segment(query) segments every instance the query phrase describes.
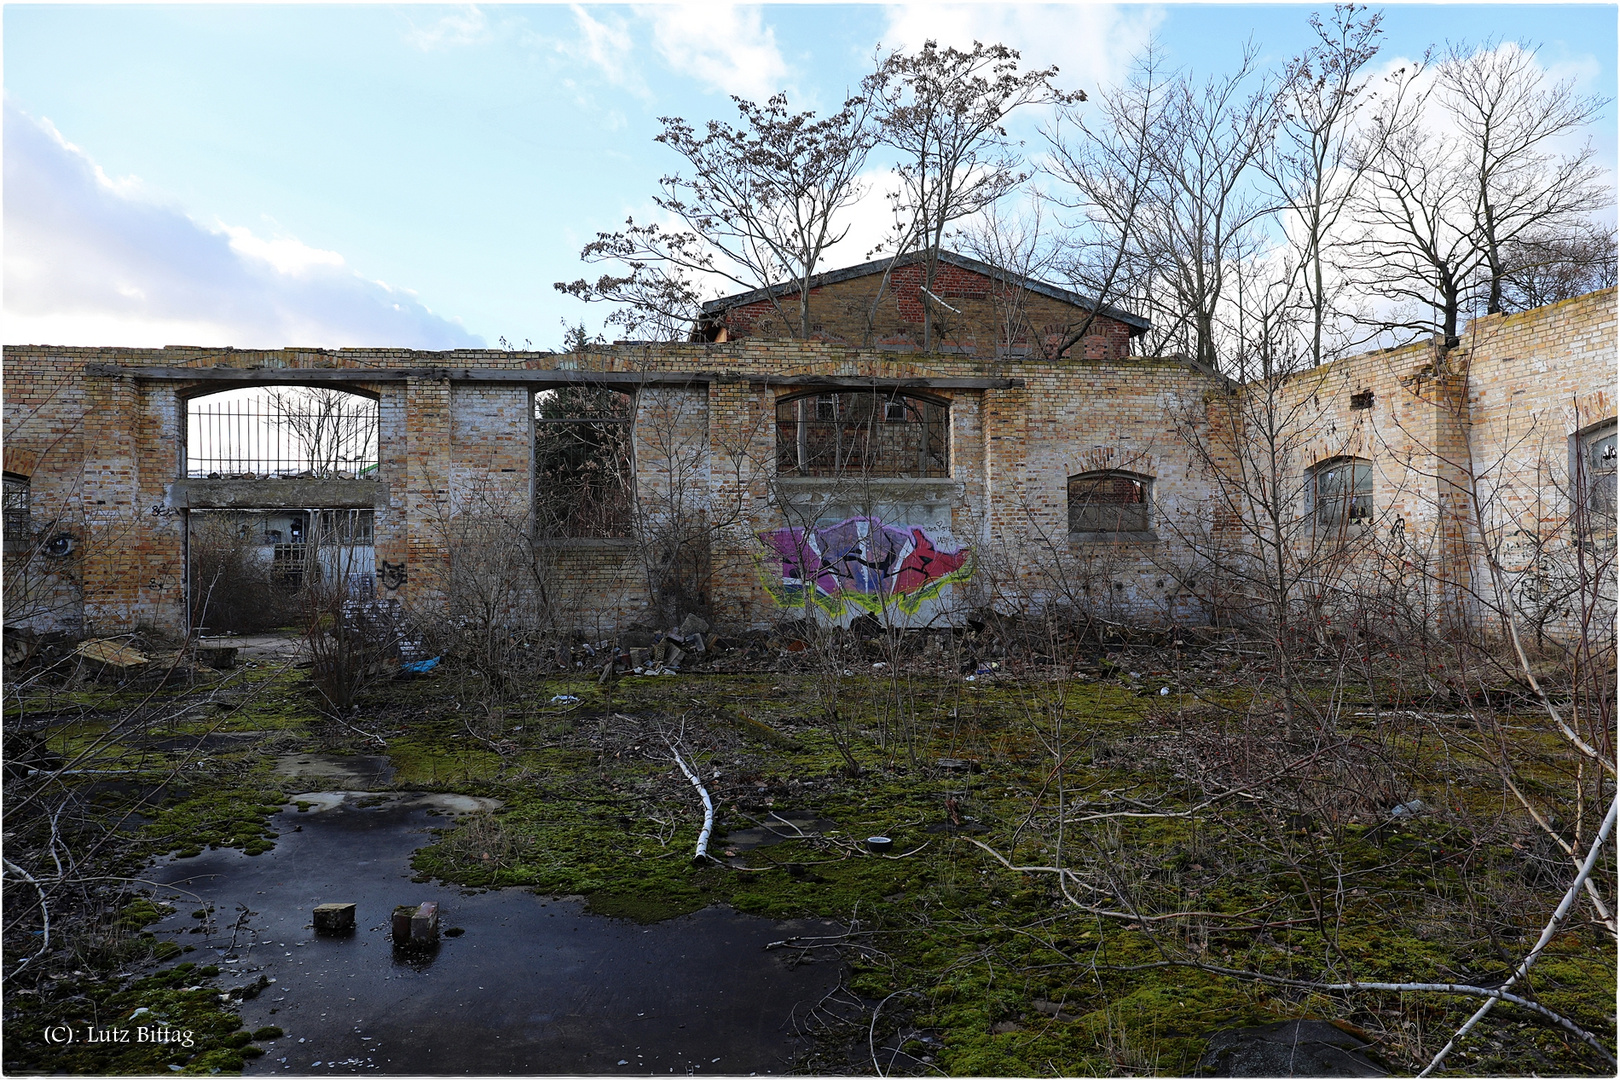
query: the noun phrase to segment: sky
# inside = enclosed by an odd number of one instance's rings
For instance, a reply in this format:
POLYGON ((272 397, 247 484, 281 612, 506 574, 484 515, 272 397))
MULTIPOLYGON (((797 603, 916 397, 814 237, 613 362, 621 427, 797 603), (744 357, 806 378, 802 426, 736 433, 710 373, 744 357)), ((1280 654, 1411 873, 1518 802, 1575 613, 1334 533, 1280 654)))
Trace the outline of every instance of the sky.
MULTIPOLYGON (((599 330, 605 310, 557 293, 552 284, 601 272, 578 261, 580 249, 599 232, 658 216, 649 198, 681 159, 654 140, 662 116, 734 119, 730 94, 758 100, 784 90, 795 108, 830 109, 861 81, 878 48, 999 41, 1021 50, 1027 64, 1060 66, 1059 85, 1093 92, 1122 75, 1132 54, 1155 36, 1172 64, 1205 75, 1228 71, 1251 39, 1265 64, 1280 64, 1310 42, 1310 5, 1259 5, 569 5, 4 5, 4 340, 5 344, 404 347, 561 346, 564 323, 599 330)), ((1521 40, 1536 45, 1548 71, 1610 101, 1591 133, 1601 164, 1615 177, 1617 20, 1616 5, 1385 5, 1383 68, 1449 41, 1521 40)), ((884 223, 880 169, 874 165, 870 196, 856 212, 851 237, 829 252, 826 268, 862 261, 884 223)), ((1016 120, 1012 132, 1036 145, 1040 115, 1016 120)))

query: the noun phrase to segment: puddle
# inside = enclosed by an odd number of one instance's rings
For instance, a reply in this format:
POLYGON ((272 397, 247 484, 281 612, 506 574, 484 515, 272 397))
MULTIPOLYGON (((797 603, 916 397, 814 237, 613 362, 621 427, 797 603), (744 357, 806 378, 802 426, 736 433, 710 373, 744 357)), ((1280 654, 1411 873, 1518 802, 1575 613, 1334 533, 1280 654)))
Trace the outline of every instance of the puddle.
POLYGON ((809 814, 793 812, 767 814, 757 826, 728 833, 716 846, 728 851, 743 852, 807 836, 819 835, 839 828, 836 822, 809 814))
POLYGON ((294 779, 317 780, 330 787, 354 790, 363 790, 388 784, 392 781, 395 771, 389 759, 380 755, 347 755, 293 754, 280 757, 275 767, 276 774, 294 779))
POLYGON ((496 810, 504 805, 503 801, 493 798, 452 794, 411 792, 371 793, 360 791, 324 791, 298 794, 291 797, 287 802, 307 804, 307 810, 298 812, 301 820, 304 814, 325 812, 345 807, 360 809, 371 809, 385 806, 410 809, 423 808, 453 815, 496 810))
POLYGON ((168 753, 175 752, 226 752, 248 749, 265 738, 262 732, 234 733, 211 732, 206 734, 156 737, 145 737, 136 741, 142 748, 168 753))
POLYGON ((186 959, 220 964, 224 988, 276 980, 241 1008, 247 1031, 274 1024, 287 1032, 247 1065, 249 1075, 341 1073, 517 1075, 635 1073, 726 1075, 786 1072, 804 1046, 791 1022, 838 985, 843 965, 831 958, 812 964, 764 946, 788 936, 836 933, 833 923, 765 920, 716 907, 650 927, 585 913, 578 899, 556 900, 513 888, 462 896, 461 888, 411 882, 410 852, 431 839, 429 832, 471 797, 325 791, 296 797, 322 807, 301 813, 290 807, 271 820, 280 837, 272 851, 253 858, 233 850, 216 850, 159 868, 152 877, 195 894, 216 908, 213 934, 191 934, 196 897, 180 897, 177 913, 152 928, 160 938, 198 946, 186 959), (424 956, 395 952, 387 928, 395 904, 439 903, 443 927, 464 930, 424 956), (349 937, 315 937, 311 924, 313 906, 327 902, 357 903, 357 931, 349 937), (254 913, 233 954, 228 947, 239 903, 254 913))

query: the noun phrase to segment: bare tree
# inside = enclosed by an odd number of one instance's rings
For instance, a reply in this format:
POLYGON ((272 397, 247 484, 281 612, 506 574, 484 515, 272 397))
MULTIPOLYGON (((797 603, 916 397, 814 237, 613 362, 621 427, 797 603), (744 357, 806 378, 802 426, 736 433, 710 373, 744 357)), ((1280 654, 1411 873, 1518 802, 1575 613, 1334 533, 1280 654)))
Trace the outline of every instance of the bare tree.
MULTIPOLYGON (((1151 277, 1152 256, 1145 226, 1158 173, 1153 146, 1159 128, 1165 90, 1158 47, 1152 41, 1135 60, 1123 86, 1102 90, 1095 107, 1101 116, 1094 123, 1072 102, 1060 108, 1053 124, 1043 132, 1051 152, 1044 169, 1057 186, 1047 196, 1062 209, 1078 212, 1076 218, 1063 221, 1062 273, 1075 288, 1095 298, 1099 308, 1115 296, 1134 292, 1144 302, 1145 281, 1151 277)), ((1090 332, 1096 314, 1095 309, 1070 328, 1048 353, 1056 358, 1090 332)))
POLYGON ((1610 200, 1598 183, 1599 171, 1590 142, 1569 156, 1552 153, 1550 143, 1581 128, 1596 116, 1606 101, 1575 94, 1572 79, 1550 84, 1536 60, 1535 49, 1524 44, 1488 42, 1477 50, 1453 43, 1444 53, 1436 72, 1441 105, 1458 130, 1461 150, 1470 172, 1475 236, 1488 272, 1486 313, 1503 311, 1503 283, 1509 271, 1509 251, 1520 239, 1583 225, 1585 216, 1610 200))
MULTIPOLYGON (((877 70, 865 80, 864 89, 873 100, 882 140, 901 157, 895 169, 901 187, 893 195, 898 224, 892 242, 896 251, 919 250, 924 253, 922 287, 926 298, 934 297, 940 250, 949 224, 985 209, 1025 181, 1030 174, 1004 127, 1006 116, 1025 105, 1084 101, 1084 93, 1059 91, 1052 83, 1057 67, 1020 72, 1018 52, 1004 45, 976 43, 966 52, 928 40, 916 54, 893 52, 878 59, 877 70)), ((923 348, 930 349, 933 337, 933 306, 925 301, 923 348)))
POLYGON ((1504 310, 1522 310, 1554 303, 1615 285, 1617 281, 1617 236, 1612 227, 1594 225, 1572 231, 1520 237, 1508 252, 1504 276, 1500 281, 1504 310))
POLYGON ((1355 123, 1367 100, 1368 77, 1362 73, 1377 54, 1382 15, 1353 4, 1338 4, 1331 25, 1314 13, 1309 20, 1318 41, 1290 63, 1281 83, 1277 139, 1260 161, 1261 168, 1279 191, 1282 210, 1294 227, 1287 232, 1297 259, 1296 270, 1303 295, 1302 304, 1310 313, 1310 359, 1315 366, 1328 359, 1324 337, 1333 315, 1334 294, 1343 280, 1333 264, 1335 251, 1344 244, 1340 227, 1363 164, 1352 151, 1355 123))
POLYGON ((1442 335, 1448 347, 1457 343, 1460 314, 1478 291, 1488 313, 1502 310, 1515 253, 1588 228, 1588 215, 1605 201, 1589 146, 1566 157, 1550 153, 1548 142, 1583 127, 1604 103, 1575 95, 1569 82, 1548 86, 1530 48, 1510 43, 1471 51, 1453 44, 1439 60, 1399 69, 1388 78, 1381 107, 1359 150, 1357 163, 1366 179, 1357 197, 1357 214, 1364 227, 1358 258, 1361 284, 1418 308, 1385 316, 1384 326, 1442 335), (1447 121, 1455 133, 1443 132, 1441 120, 1447 121))
POLYGON ((378 414, 375 402, 358 395, 329 387, 278 387, 267 391, 267 399, 287 449, 298 455, 306 469, 318 477, 328 478, 345 474, 356 475, 377 462, 378 414))
POLYGON ((847 236, 848 226, 839 224, 840 214, 864 193, 858 177, 873 142, 868 97, 850 97, 835 114, 820 119, 812 112, 791 112, 786 95, 779 92, 762 105, 734 96, 741 122, 737 127, 711 119, 701 133, 681 117, 664 117, 657 140, 683 156, 693 175, 667 174, 653 203, 680 221, 685 229, 672 230, 627 219, 624 231, 601 234, 580 253, 584 262, 618 262, 628 267, 628 274, 556 284, 556 289, 587 301, 604 300, 629 305, 608 320, 632 330, 650 326, 669 336, 696 317, 703 288, 716 278, 745 289, 767 287, 787 278, 796 286, 797 310, 790 316, 776 292, 769 295, 786 328, 802 337, 810 333, 809 282, 827 249, 847 236))
POLYGON ((1058 252, 1047 230, 1041 200, 1031 199, 1026 213, 1008 214, 995 205, 988 208, 980 219, 961 233, 960 241, 967 252, 994 269, 996 286, 991 295, 998 349, 1009 355, 1023 341, 1034 351, 1041 349, 1037 328, 1031 325, 1028 311, 1030 292, 1024 281, 1045 279, 1053 268, 1058 252))

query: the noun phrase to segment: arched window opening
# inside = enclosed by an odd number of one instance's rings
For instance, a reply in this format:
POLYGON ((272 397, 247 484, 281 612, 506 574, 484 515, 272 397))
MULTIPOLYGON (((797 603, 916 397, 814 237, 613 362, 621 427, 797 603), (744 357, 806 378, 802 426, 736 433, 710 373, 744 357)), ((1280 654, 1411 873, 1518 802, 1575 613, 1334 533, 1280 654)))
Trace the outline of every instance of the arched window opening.
POLYGON ((1341 457, 1327 460, 1312 467, 1307 476, 1306 492, 1309 512, 1317 528, 1331 530, 1369 524, 1373 517, 1372 467, 1370 462, 1356 458, 1341 457))
POLYGON ((187 400, 186 476, 197 478, 255 478, 376 479, 378 470, 378 405, 375 398, 331 387, 278 386, 232 389, 187 400))
POLYGON ((947 444, 949 405, 945 401, 897 391, 861 389, 798 394, 780 400, 777 405, 777 466, 779 475, 830 477, 857 475, 869 477, 945 477, 949 475, 947 444))
POLYGON ((1074 533, 1143 534, 1150 533, 1151 478, 1119 471, 1099 471, 1069 477, 1067 490, 1068 498, 1069 532, 1074 533))
POLYGON ((635 401, 626 393, 601 387, 573 386, 544 390, 535 395, 535 512, 537 536, 556 538, 622 538, 632 535, 633 485, 632 433, 635 401))

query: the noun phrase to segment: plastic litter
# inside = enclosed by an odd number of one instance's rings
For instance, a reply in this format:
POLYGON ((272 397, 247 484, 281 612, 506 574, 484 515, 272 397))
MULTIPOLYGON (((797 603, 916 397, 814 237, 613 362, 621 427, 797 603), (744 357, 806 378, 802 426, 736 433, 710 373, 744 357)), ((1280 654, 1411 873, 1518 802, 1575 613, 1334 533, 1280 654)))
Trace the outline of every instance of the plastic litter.
POLYGON ((429 659, 402 664, 400 670, 413 674, 425 674, 432 671, 439 663, 442 657, 434 657, 429 659))
POLYGON ((550 704, 556 705, 560 704, 565 705, 577 704, 581 699, 577 696, 569 694, 556 694, 550 700, 550 704))

